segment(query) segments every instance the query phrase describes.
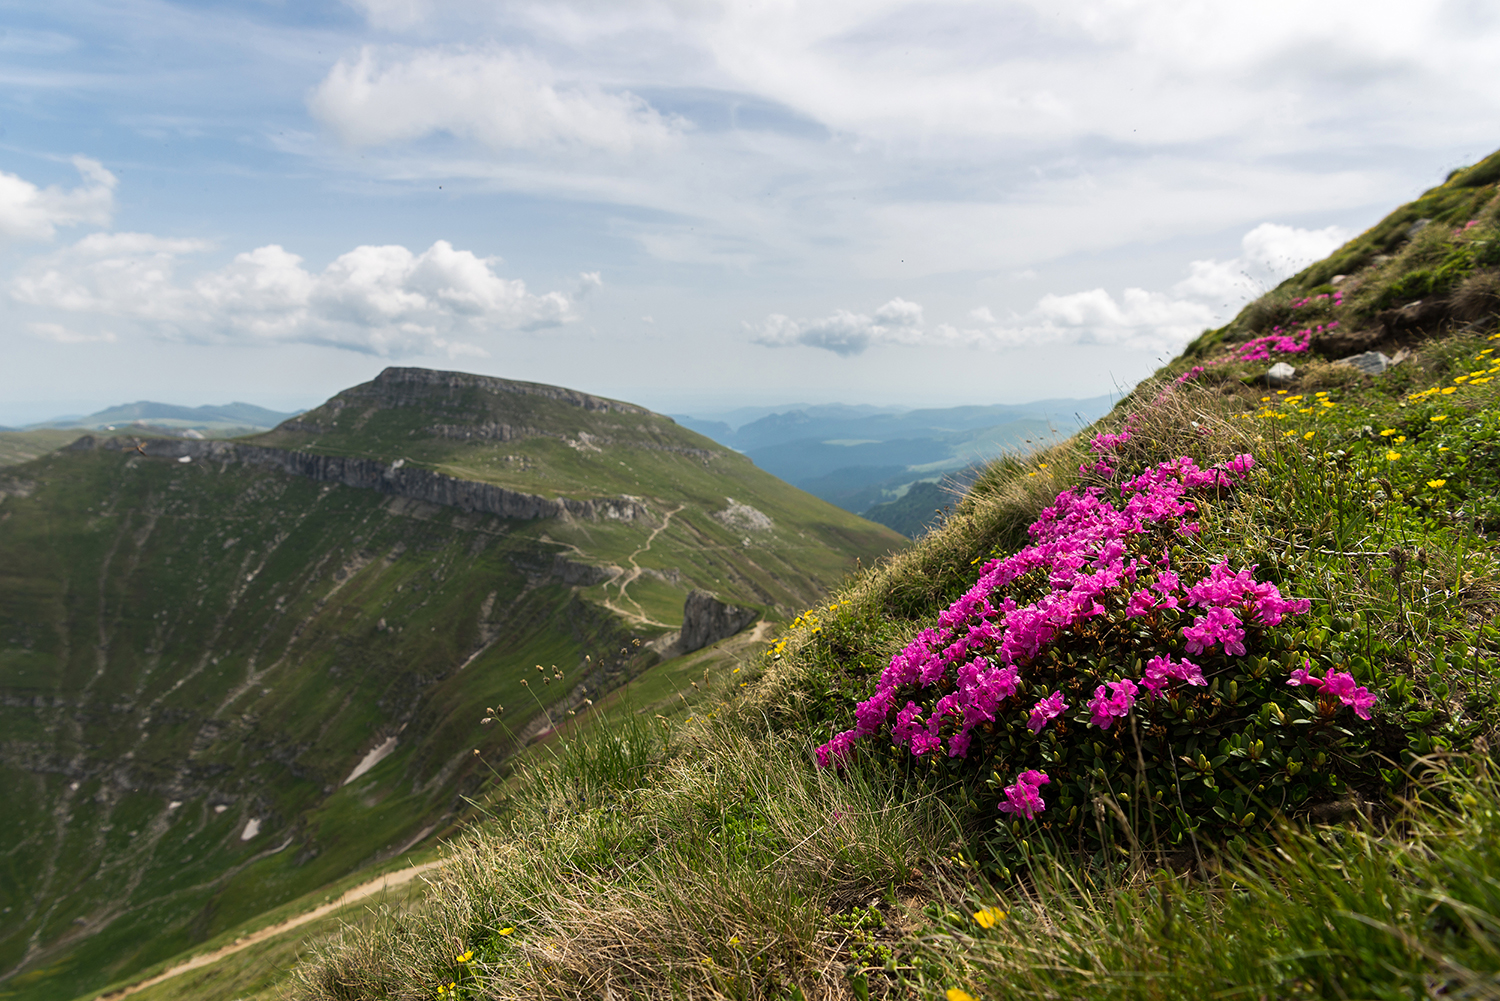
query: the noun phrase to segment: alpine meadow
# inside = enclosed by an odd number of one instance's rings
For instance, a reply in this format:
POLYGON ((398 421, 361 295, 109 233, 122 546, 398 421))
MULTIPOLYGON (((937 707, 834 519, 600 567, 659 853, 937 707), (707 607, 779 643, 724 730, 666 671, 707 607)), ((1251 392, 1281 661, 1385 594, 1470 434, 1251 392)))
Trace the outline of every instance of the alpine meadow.
POLYGON ((1500 708, 1500 152, 1465 168, 1197 338, 1079 435, 1015 444, 949 496, 917 483, 909 539, 778 480, 743 455, 642 406, 565 387, 397 366, 265 431, 233 438, 51 429, 7 434, 0 476, 0 793, 0 997, 22 1001, 219 998, 363 1001, 537 998, 915 999, 1500 998, 1500 780, 1491 757, 1500 708))

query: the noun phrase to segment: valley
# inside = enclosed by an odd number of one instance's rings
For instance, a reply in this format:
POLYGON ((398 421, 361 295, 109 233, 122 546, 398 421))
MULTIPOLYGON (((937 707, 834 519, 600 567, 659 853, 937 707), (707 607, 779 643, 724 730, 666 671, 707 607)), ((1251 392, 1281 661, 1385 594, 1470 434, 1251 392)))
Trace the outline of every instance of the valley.
POLYGON ((853 567, 903 545, 899 536, 786 486, 741 456, 642 408, 550 387, 417 369, 394 369, 267 434, 233 441, 98 436, 0 470, 0 791, 11 805, 0 851, 0 997, 65 999, 143 969, 285 901, 455 830, 467 817, 466 793, 527 740, 670 655, 687 594, 697 587, 771 622, 792 618, 853 567))

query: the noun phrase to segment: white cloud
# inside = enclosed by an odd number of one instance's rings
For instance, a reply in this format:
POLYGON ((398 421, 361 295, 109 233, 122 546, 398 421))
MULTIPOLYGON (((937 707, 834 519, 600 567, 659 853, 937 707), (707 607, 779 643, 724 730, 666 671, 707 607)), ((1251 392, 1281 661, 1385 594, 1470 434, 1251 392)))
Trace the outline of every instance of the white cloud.
POLYGON ((533 56, 497 48, 476 49, 449 47, 382 53, 365 46, 356 60, 341 59, 308 97, 309 111, 346 144, 358 147, 389 145, 441 132, 479 142, 495 150, 563 151, 591 148, 617 154, 660 147, 688 126, 682 119, 663 115, 629 91, 612 92, 590 83, 558 84, 549 65, 533 56))
MULTIPOLYGON (((522 281, 502 278, 494 272, 495 263, 440 240, 418 255, 401 246, 360 246, 342 255, 318 273, 304 268, 302 258, 274 244, 237 255, 229 265, 184 281, 175 275, 180 259, 210 249, 204 241, 164 239, 146 234, 92 234, 71 247, 34 261, 10 282, 11 296, 21 303, 71 313, 137 320, 168 336, 199 342, 315 343, 384 356, 486 354, 478 343, 500 330, 535 330, 576 320, 575 297, 559 292, 530 294, 522 281)), ((580 275, 580 290, 600 285, 597 272, 580 275)))
POLYGON ((897 298, 869 316, 842 310, 819 320, 794 320, 779 314, 770 316, 754 333, 753 341, 770 346, 801 345, 822 348, 847 357, 884 344, 1001 347, 1067 343, 1114 345, 1140 350, 1178 351, 1205 328, 1225 320, 1234 309, 1342 245, 1353 234, 1337 226, 1311 230, 1264 222, 1242 237, 1242 255, 1227 261, 1200 260, 1189 263, 1189 275, 1166 292, 1127 287, 1118 298, 1102 288, 1067 294, 1044 294, 1031 310, 1000 321, 986 305, 970 310, 966 318, 980 326, 958 327, 943 323, 924 329, 922 306, 897 298))
POLYGON ((113 192, 118 180, 96 160, 76 155, 72 161, 82 178, 80 186, 65 190, 54 185, 42 189, 17 175, 0 172, 0 238, 45 240, 53 237, 57 227, 80 224, 107 225, 114 209, 113 192))
POLYGON ((1173 290, 1177 295, 1209 300, 1221 300, 1226 304, 1242 302, 1260 295, 1310 264, 1327 256, 1347 241, 1353 234, 1342 227, 1332 226, 1316 230, 1300 229, 1275 223, 1261 223, 1242 238, 1242 255, 1229 261, 1201 260, 1190 262, 1188 277, 1174 286, 1173 290))
POLYGON ((1190 262, 1189 275, 1165 293, 1127 287, 1118 299, 1102 288, 1064 295, 1044 294, 1030 311, 984 328, 964 332, 972 342, 1005 345, 1065 343, 1094 343, 1157 351, 1178 351, 1204 329, 1226 321, 1245 301, 1256 297, 1341 246, 1353 233, 1336 226, 1311 230, 1264 222, 1241 238, 1242 256, 1225 261, 1210 259, 1190 262))
POLYGON ((897 297, 877 309, 873 315, 856 314, 842 309, 829 316, 814 320, 794 320, 781 314, 773 314, 756 330, 752 339, 757 343, 769 346, 790 346, 797 345, 817 347, 845 356, 861 353, 873 344, 903 343, 908 344, 921 343, 924 335, 922 328, 923 317, 921 305, 897 297))

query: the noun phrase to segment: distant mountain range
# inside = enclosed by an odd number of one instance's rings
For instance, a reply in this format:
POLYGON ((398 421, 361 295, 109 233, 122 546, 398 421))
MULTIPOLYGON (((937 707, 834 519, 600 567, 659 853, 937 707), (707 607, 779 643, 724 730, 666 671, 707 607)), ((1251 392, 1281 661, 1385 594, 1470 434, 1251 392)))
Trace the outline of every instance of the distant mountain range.
MULTIPOLYGON (((913 503, 899 505, 899 517, 883 504, 904 497, 914 483, 935 483, 946 476, 1009 451, 1022 451, 1070 434, 1108 412, 1114 401, 1109 395, 1085 399, 1052 399, 1030 403, 909 410, 863 406, 829 405, 798 407, 768 414, 751 408, 710 419, 673 415, 680 424, 743 453, 761 468, 827 501, 908 534, 914 534, 913 503), (730 423, 737 416, 761 415, 737 427, 730 423)), ((914 504, 926 508, 927 492, 914 504)))
POLYGON ((150 401, 139 401, 108 408, 87 416, 65 416, 29 425, 24 430, 75 428, 103 430, 124 425, 147 426, 169 430, 196 430, 208 437, 221 437, 225 431, 235 431, 241 434, 272 428, 297 414, 273 411, 256 405, 240 402, 214 406, 187 407, 150 401))

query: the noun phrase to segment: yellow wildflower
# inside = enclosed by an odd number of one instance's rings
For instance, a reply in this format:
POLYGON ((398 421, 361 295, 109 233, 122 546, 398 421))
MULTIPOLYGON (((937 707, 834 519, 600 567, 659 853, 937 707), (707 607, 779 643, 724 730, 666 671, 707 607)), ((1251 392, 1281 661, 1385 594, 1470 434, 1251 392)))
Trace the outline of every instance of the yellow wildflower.
POLYGON ((1446 420, 1448 415, 1444 414, 1434 415, 1434 416, 1430 418, 1430 422, 1440 422, 1446 420))
POLYGON ((1380 432, 1381 436, 1388 437, 1397 434, 1397 430, 1392 428, 1384 429, 1380 432))
POLYGON ((1395 438, 1395 443, 1399 444, 1405 442, 1407 436, 1401 435, 1395 438))
POLYGON ((1388 461, 1395 461, 1401 459, 1401 453, 1393 451, 1388 451, 1386 457, 1388 461))
POLYGON ((1314 437, 1314 431, 1308 431, 1303 435, 1304 439, 1310 439, 1314 437))
POLYGON ((499 930, 498 933, 501 936, 508 936, 515 932, 515 927, 506 927, 499 930))
POLYGON ((1446 483, 1447 480, 1440 478, 1427 481, 1427 487, 1435 489, 1441 489, 1446 483))
POLYGON ((1006 912, 996 907, 984 907, 972 914, 974 921, 984 928, 993 928, 998 921, 1003 920, 1007 917, 1006 912))
POLYGON ((1444 395, 1450 395, 1456 392, 1456 387, 1444 387, 1440 392, 1444 395))
POLYGON ((974 997, 966 992, 958 988, 950 988, 945 991, 946 1001, 975 1001, 974 997))

